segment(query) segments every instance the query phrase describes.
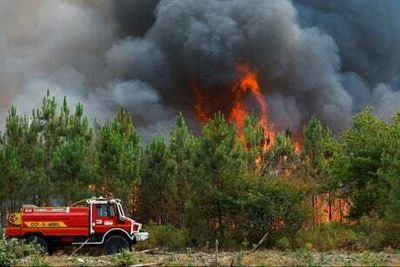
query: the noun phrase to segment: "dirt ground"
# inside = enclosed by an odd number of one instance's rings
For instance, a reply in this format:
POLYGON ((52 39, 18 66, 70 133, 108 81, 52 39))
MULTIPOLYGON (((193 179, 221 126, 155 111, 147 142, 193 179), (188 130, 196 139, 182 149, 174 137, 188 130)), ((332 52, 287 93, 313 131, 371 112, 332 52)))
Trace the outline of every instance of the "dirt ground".
POLYGON ((283 251, 269 250, 259 251, 252 253, 248 251, 234 252, 222 252, 218 253, 218 258, 215 252, 193 252, 189 250, 186 252, 168 252, 158 250, 145 253, 143 252, 124 252, 113 256, 80 254, 71 256, 65 254, 37 257, 33 258, 29 257, 19 260, 16 265, 21 266, 30 266, 34 265, 39 266, 216 266, 218 262, 218 266, 323 266, 400 266, 400 253, 372 252, 314 252, 306 250, 292 251, 287 252, 283 251))

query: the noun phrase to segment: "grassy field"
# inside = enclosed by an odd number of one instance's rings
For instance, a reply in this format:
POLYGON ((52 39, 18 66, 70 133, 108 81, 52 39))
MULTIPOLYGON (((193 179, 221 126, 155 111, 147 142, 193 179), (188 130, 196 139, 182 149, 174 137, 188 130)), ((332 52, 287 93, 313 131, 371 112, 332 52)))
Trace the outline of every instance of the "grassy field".
MULTIPOLYGON (((288 251, 265 250, 252 253, 247 251, 237 252, 222 252, 218 253, 218 266, 274 266, 347 266, 400 266, 400 254, 393 252, 389 253, 385 252, 324 252, 314 252, 306 250, 288 251)), ((187 251, 186 253, 180 252, 175 253, 173 252, 155 251, 151 253, 135 252, 129 252, 127 251, 113 256, 80 254, 73 256, 62 254, 47 256, 30 256, 17 261, 15 265, 22 266, 124 266, 215 266, 217 257, 215 253, 211 252, 195 252, 187 251)))

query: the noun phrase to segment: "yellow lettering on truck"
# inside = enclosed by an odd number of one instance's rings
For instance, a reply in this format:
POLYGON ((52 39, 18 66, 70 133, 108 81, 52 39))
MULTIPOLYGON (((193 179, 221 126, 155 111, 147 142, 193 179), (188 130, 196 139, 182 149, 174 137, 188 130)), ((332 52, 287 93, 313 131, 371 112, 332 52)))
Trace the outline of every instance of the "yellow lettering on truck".
POLYGON ((67 227, 67 226, 64 222, 60 221, 51 221, 43 222, 37 221, 33 222, 25 221, 24 223, 26 227, 33 228, 58 228, 67 227))

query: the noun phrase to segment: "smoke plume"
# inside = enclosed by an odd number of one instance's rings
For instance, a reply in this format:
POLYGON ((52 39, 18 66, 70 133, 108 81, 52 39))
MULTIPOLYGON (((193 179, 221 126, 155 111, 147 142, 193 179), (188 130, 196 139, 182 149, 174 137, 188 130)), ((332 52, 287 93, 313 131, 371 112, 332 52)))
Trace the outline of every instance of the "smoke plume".
MULTIPOLYGON (((297 132, 313 113, 336 131, 349 126, 351 115, 368 105, 372 105, 379 116, 387 119, 400 108, 399 76, 400 64, 400 1, 360 0, 356 1, 284 0, 219 0, 135 0, 98 1, 6 0, 0 2, 0 121, 3 128, 7 109, 14 103, 21 112, 27 113, 38 104, 48 88, 60 99, 65 95, 70 103, 83 102, 90 117, 105 122, 121 104, 133 114, 133 120, 144 138, 159 133, 166 133, 173 124, 175 113, 183 111, 192 126, 197 124, 194 109, 197 89, 207 101, 218 103, 214 108, 226 112, 233 104, 228 94, 231 86, 239 77, 238 64, 245 64, 255 71, 269 105, 269 118, 276 130, 288 127, 297 132)), ((257 114, 257 108, 250 97, 246 102, 257 114)))

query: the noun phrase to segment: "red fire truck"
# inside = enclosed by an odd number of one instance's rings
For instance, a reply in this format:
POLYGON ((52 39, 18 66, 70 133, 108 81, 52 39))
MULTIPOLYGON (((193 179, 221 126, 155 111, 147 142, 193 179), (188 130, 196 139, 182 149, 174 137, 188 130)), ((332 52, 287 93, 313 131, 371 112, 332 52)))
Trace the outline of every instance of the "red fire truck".
POLYGON ((115 198, 105 198, 101 197, 82 200, 67 207, 39 207, 32 205, 24 205, 20 212, 10 214, 8 217, 8 224, 4 231, 7 238, 21 238, 30 241, 36 239, 37 243, 41 245, 42 249, 47 252, 56 246, 69 245, 82 245, 80 246, 93 245, 104 246, 106 252, 110 254, 118 252, 124 249, 130 249, 132 244, 148 239, 149 234, 141 229, 143 226, 132 219, 125 216, 120 200, 115 198))

